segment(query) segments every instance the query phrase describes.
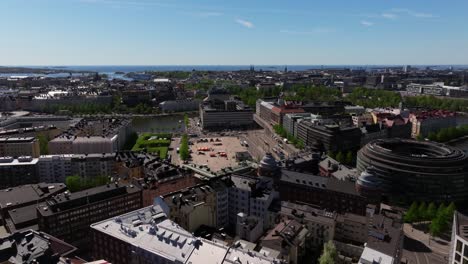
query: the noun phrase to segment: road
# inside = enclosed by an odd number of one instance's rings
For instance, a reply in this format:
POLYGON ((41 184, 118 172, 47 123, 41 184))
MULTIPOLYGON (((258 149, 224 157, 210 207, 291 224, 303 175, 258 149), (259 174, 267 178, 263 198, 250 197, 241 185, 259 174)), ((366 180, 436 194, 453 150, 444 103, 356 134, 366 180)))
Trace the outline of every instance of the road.
POLYGON ((450 242, 441 240, 442 239, 437 238, 437 240, 431 239, 429 235, 419 230, 412 228, 412 226, 408 224, 405 224, 404 227, 405 238, 404 243, 403 258, 406 258, 408 260, 408 264, 444 264, 448 262, 448 254, 450 242))

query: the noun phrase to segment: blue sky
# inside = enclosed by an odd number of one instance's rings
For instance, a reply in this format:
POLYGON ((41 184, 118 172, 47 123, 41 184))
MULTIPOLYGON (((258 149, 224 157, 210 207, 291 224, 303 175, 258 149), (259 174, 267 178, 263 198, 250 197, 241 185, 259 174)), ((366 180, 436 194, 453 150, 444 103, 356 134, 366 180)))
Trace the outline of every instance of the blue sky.
POLYGON ((0 65, 190 65, 303 64, 308 65, 367 64, 468 64, 468 0, 315 0, 237 0, 233 1, 219 0, 0 0, 0 65))

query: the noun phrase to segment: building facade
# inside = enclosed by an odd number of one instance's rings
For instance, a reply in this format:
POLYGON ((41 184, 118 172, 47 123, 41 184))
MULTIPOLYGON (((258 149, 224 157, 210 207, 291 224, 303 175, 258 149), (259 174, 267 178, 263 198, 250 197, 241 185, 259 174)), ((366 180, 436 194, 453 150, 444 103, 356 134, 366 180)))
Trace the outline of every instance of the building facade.
POLYGON ((56 196, 37 206, 37 210, 39 229, 57 237, 78 247, 83 248, 89 247, 90 237, 90 230, 89 226, 93 223, 127 212, 135 210, 142 207, 142 193, 140 189, 132 185, 109 184, 78 192, 72 193, 66 192, 56 196))
POLYGON ((462 264, 468 262, 468 214, 460 212, 455 212, 453 219, 452 234, 450 246, 449 259, 449 264, 462 264))
POLYGON ((4 188, 13 187, 26 184, 30 184, 39 183, 39 176, 37 170, 38 159, 30 156, 21 156, 16 159, 12 157, 0 157, 0 188, 4 188))
POLYGON ((39 157, 40 153, 39 142, 35 137, 26 137, 18 138, 8 137, 6 138, 0 138, 0 157, 4 157, 8 156, 13 157, 26 156, 30 156, 35 158, 39 157))
POLYGON ((366 215, 367 199, 359 194, 356 190, 353 182, 340 180, 330 177, 317 176, 310 174, 302 173, 295 171, 282 170, 281 177, 278 181, 278 189, 281 200, 285 201, 306 203, 318 206, 329 211, 335 211, 339 213, 344 213, 348 212, 360 215, 366 215))

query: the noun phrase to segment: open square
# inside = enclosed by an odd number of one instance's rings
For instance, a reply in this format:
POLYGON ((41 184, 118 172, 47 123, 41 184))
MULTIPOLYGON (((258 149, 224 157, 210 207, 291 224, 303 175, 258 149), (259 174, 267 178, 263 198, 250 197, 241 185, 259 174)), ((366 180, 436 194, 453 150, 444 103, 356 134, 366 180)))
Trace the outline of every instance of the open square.
POLYGON ((236 159, 236 152, 243 152, 247 151, 246 146, 242 144, 240 139, 236 137, 207 137, 205 138, 191 138, 190 141, 192 143, 190 146, 192 160, 189 162, 197 165, 206 165, 211 171, 216 172, 222 169, 222 168, 238 166, 238 162, 236 159))

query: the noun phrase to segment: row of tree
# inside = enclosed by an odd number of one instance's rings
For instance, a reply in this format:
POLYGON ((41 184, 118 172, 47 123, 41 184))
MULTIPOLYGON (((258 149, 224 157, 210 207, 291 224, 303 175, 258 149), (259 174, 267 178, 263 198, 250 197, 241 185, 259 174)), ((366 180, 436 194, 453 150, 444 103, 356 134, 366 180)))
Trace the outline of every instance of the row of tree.
POLYGON ((353 165, 355 162, 356 155, 354 152, 350 151, 346 152, 346 154, 345 154, 341 151, 335 154, 334 152, 330 151, 326 154, 331 158, 334 159, 339 162, 348 165, 353 165))
POLYGON ((109 183, 109 177, 105 176, 99 176, 91 178, 83 178, 77 175, 73 175, 75 176, 70 176, 66 177, 66 181, 65 182, 67 187, 70 192, 75 192, 95 187, 103 185, 109 183))
POLYGON ((259 90, 254 87, 242 87, 234 85, 229 86, 228 89, 231 93, 238 96, 247 104, 251 106, 255 105, 257 99, 267 97, 278 97, 282 91, 286 100, 290 100, 305 101, 309 100, 326 102, 333 101, 346 100, 356 105, 372 108, 379 107, 398 107, 400 102, 404 102, 407 107, 422 107, 432 109, 436 109, 458 111, 468 112, 468 101, 464 100, 444 98, 439 98, 432 96, 411 96, 403 98, 398 92, 360 87, 356 88, 344 98, 340 90, 323 86, 312 85, 295 85, 288 87, 277 86, 273 88, 267 89, 259 90))
POLYGON ((85 103, 87 104, 71 105, 53 104, 49 104, 45 106, 41 109, 42 111, 43 112, 53 114, 57 113, 59 111, 68 111, 75 114, 90 114, 103 113, 107 114, 112 113, 112 107, 108 105, 103 104, 91 103, 85 103))
POLYGON ((370 108, 381 107, 397 107, 402 100, 400 94, 396 93, 392 91, 373 89, 368 89, 360 87, 353 90, 346 98, 348 100, 354 104, 359 105, 370 108))
POLYGON ((466 112, 468 111, 468 100, 456 99, 442 98, 438 98, 434 96, 409 96, 404 99, 405 105, 412 107, 422 107, 431 109, 435 109, 466 112))
POLYGON ((324 244, 324 248, 322 254, 319 259, 319 264, 335 264, 337 260, 338 254, 336 248, 334 244, 330 239, 328 242, 324 244))
POLYGON ((188 142, 188 138, 187 134, 184 134, 181 139, 181 141, 179 149, 179 154, 181 159, 185 161, 189 159, 190 155, 188 142))
POLYGON ((186 128, 189 128, 190 123, 189 121, 189 117, 187 113, 184 113, 184 123, 186 128))
POLYGON ((149 74, 153 75, 158 78, 181 79, 186 79, 191 76, 191 72, 187 71, 146 71, 145 74, 149 74))
POLYGON ((48 147, 48 143, 50 139, 49 139, 48 135, 44 134, 45 133, 41 133, 37 135, 37 138, 39 142, 40 152, 41 155, 47 155, 49 154, 48 147))
POLYGON ((303 141, 302 140, 287 132, 285 128, 280 125, 274 125, 273 128, 276 134, 280 135, 283 138, 285 138, 298 149, 304 149, 305 145, 303 141))
MULTIPOLYGON (((427 137, 429 140, 433 141, 442 142, 446 142, 460 137, 467 136, 468 134, 468 125, 462 125, 464 126, 445 128, 443 128, 436 132, 430 132, 427 137)), ((419 140, 422 137, 418 137, 419 140)))
POLYGON ((331 88, 323 86, 307 85, 293 85, 284 91, 286 95, 285 98, 287 100, 298 100, 300 101, 305 100, 309 100, 327 102, 341 100, 342 94, 340 90, 335 88, 331 88))
POLYGON ((403 218, 405 222, 412 223, 430 221, 429 230, 432 236, 437 236, 443 233, 449 229, 451 224, 456 207, 453 202, 446 206, 443 202, 438 206, 432 202, 428 205, 424 202, 419 203, 413 202, 403 218))

